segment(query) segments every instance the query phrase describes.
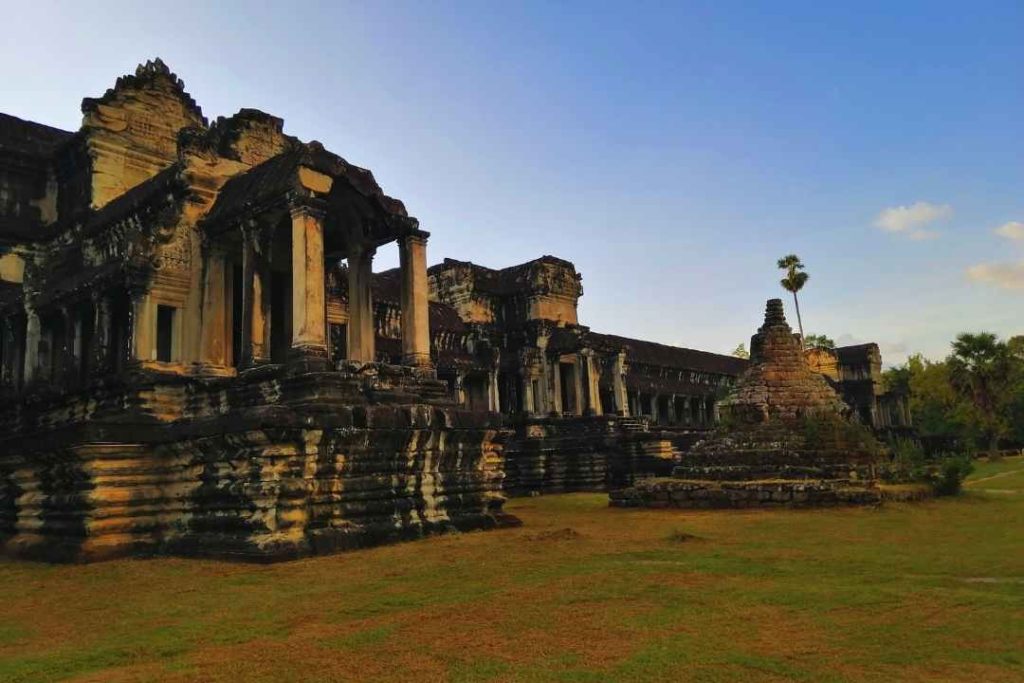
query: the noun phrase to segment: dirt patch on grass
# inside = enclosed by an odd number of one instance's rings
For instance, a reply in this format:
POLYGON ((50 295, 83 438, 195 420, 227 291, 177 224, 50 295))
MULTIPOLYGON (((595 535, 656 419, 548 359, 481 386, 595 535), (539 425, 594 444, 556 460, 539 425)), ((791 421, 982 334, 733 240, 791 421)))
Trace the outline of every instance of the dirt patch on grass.
POLYGON ((534 534, 527 534, 522 537, 528 541, 560 541, 577 540, 585 537, 573 528, 563 528, 555 530, 547 531, 534 534))

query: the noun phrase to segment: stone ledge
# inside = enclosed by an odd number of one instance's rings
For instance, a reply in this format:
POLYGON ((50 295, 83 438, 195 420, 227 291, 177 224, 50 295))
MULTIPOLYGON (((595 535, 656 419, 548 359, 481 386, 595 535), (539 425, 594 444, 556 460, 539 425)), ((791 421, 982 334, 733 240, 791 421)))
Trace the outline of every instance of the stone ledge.
POLYGON ((879 505, 883 499, 881 490, 875 487, 846 480, 805 480, 773 479, 736 481, 687 480, 687 479, 645 479, 631 487, 610 492, 609 497, 611 507, 680 508, 688 509, 701 508, 800 507, 822 507, 844 505, 879 505))

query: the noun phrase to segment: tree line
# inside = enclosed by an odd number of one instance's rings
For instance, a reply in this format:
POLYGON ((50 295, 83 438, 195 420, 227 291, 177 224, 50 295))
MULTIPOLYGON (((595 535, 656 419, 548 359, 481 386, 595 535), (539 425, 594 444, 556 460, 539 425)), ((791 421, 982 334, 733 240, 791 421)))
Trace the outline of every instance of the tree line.
POLYGON ((1024 446, 1024 334, 1003 340, 993 333, 960 333, 953 342, 951 352, 944 360, 931 361, 918 354, 910 357, 904 364, 885 371, 883 375, 887 388, 907 395, 915 431, 929 449, 957 450, 961 452, 996 451, 1002 448, 1019 448, 1024 446))

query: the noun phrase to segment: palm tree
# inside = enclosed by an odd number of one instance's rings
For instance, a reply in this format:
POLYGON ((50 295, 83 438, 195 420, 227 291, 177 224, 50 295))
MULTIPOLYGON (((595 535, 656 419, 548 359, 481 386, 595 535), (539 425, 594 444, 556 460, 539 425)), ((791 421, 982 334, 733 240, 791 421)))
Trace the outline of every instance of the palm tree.
POLYGON ((809 275, 804 271, 804 266, 797 255, 791 254, 777 260, 778 269, 779 268, 787 271, 787 275, 780 282, 783 288, 792 293, 794 299, 801 339, 801 344, 803 344, 804 334, 798 299, 797 292, 801 290, 809 278, 809 275))
POLYGON ((953 353, 947 360, 951 383, 958 392, 972 403, 980 414, 983 428, 989 438, 989 449, 993 451, 997 449, 1000 438, 1008 429, 1000 410, 1010 390, 1011 364, 1011 352, 1006 343, 999 340, 995 334, 982 332, 977 334, 965 333, 958 335, 952 345, 953 353))

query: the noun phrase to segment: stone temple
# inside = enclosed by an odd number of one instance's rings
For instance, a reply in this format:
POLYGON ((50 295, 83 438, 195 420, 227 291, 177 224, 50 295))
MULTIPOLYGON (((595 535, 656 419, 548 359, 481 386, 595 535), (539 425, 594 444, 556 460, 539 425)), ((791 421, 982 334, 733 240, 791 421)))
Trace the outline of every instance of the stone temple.
MULTIPOLYGON (((8 555, 77 561, 153 552, 273 561, 458 529, 479 529, 518 523, 502 510, 506 495, 621 488, 648 474, 666 474, 715 427, 720 403, 749 364, 738 358, 593 332, 576 318, 582 278, 571 262, 550 256, 498 270, 450 258, 428 268, 428 235, 401 202, 384 194, 372 173, 313 143, 284 134, 282 119, 250 108, 210 123, 174 74, 158 59, 121 78, 101 97, 83 99, 81 128, 74 133, 0 114, 0 547, 8 555), (375 251, 390 242, 399 245, 400 268, 374 273, 375 251)), ((870 427, 892 431, 908 427, 904 403, 880 386, 878 346, 866 345, 816 357, 818 370, 870 427)))
POLYGON ((611 494, 612 504, 621 506, 682 507, 742 507, 768 505, 814 505, 879 502, 880 494, 872 485, 882 450, 871 430, 853 419, 852 409, 822 375, 811 368, 798 335, 794 335, 785 319, 781 299, 768 300, 764 323, 751 340, 750 363, 726 398, 719 402, 721 420, 713 431, 680 459, 669 480, 645 479, 611 494))

